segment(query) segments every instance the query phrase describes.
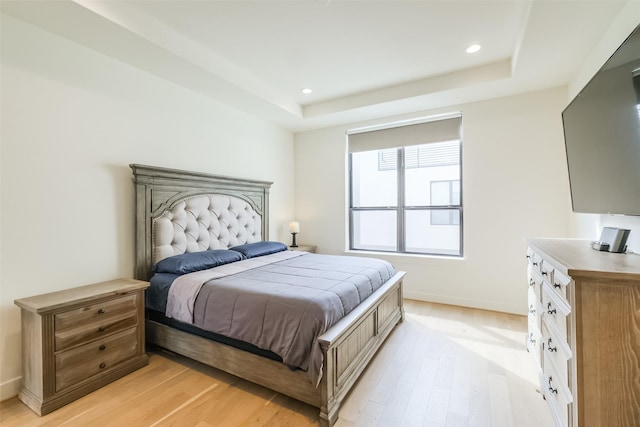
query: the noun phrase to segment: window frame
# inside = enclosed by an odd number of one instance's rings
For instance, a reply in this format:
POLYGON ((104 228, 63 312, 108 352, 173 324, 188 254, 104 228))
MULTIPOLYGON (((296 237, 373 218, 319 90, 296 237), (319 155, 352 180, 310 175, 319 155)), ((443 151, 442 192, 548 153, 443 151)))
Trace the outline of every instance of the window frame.
MULTIPOLYGON (((461 137, 457 139, 459 151, 458 153, 459 165, 460 198, 459 205, 434 205, 414 206, 405 206, 405 172, 404 151, 407 146, 395 147, 397 155, 397 206, 353 207, 353 170, 352 165, 354 153, 348 151, 348 201, 349 251, 377 252, 397 254, 436 256, 463 258, 464 254, 463 179, 463 142, 461 137), (450 254, 439 252, 423 252, 407 251, 405 234, 406 212, 416 210, 433 212, 439 210, 459 210, 460 225, 450 224, 437 225, 444 227, 459 226, 459 254, 450 254), (354 212, 361 211, 396 211, 396 250, 371 250, 354 247, 354 212)), ((378 153, 384 149, 377 149, 378 153)))

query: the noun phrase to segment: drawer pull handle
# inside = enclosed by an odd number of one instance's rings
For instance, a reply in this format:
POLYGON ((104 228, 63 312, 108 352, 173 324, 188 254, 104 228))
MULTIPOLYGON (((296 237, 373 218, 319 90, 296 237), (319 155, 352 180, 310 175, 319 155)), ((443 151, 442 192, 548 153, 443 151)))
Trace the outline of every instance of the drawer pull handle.
POLYGON ((102 351, 106 349, 106 346, 103 344, 99 346, 99 350, 102 351))
POLYGON ((100 369, 104 369, 106 366, 106 365, 104 362, 99 365, 100 369))
POLYGON ((106 311, 102 308, 101 307, 98 311, 98 314, 104 314, 105 312, 106 311))
POLYGON ((547 276, 548 274, 548 272, 546 271, 542 271, 542 273, 540 273, 544 276, 547 276))
MULTIPOLYGON (((557 352, 557 347, 551 347, 552 341, 552 340, 550 337, 548 340, 548 346, 547 348, 549 352, 557 352)), ((551 381, 551 377, 550 376, 549 381, 551 381)))
POLYGON ((104 332, 106 328, 104 326, 100 326, 98 329, 98 332, 104 332))
POLYGON ((530 338, 529 342, 532 344, 535 344, 536 342, 537 341, 533 338, 530 338))
POLYGON ((529 259, 532 257, 530 255, 526 255, 526 258, 529 259))
POLYGON ((552 304, 549 302, 547 306, 547 313, 550 315, 555 315, 556 313, 556 309, 554 308, 552 308, 552 304))
POLYGON ((552 378, 553 377, 549 376, 548 381, 548 390, 552 393, 557 394, 557 388, 554 388, 551 386, 552 378))
POLYGON ((559 283, 554 283, 554 288, 559 288, 557 289, 561 288, 561 285, 559 283))
POLYGON ((531 287, 535 286, 535 282, 532 278, 531 280, 530 278, 529 285, 531 287))
POLYGON ((536 312, 536 311, 533 305, 530 305, 529 309, 529 313, 531 314, 535 314, 536 312))
POLYGON ((533 262, 533 266, 538 266, 538 263, 537 262, 533 262))

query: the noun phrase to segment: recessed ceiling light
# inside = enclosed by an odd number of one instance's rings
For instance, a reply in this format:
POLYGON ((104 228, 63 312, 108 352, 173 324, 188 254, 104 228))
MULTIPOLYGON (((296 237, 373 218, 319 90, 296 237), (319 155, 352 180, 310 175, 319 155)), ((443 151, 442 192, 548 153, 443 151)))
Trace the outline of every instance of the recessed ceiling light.
POLYGON ((472 44, 474 45, 470 45, 466 50, 467 53, 474 53, 478 52, 481 48, 481 45, 477 44, 472 44))
POLYGON ((309 94, 313 92, 312 89, 308 88, 305 88, 301 89, 301 92, 305 94, 309 94))

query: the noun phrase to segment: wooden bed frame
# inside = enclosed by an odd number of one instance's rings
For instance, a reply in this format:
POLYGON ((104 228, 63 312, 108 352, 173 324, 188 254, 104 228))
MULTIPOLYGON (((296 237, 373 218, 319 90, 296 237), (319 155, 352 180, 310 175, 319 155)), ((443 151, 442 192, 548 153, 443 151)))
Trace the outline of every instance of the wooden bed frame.
MULTIPOLYGON (((337 421, 340 404, 394 327, 404 319, 402 280, 406 273, 398 272, 378 290, 344 318, 319 337, 324 359, 322 378, 317 389, 310 381, 305 372, 291 370, 284 364, 223 344, 181 331, 151 320, 146 319, 146 341, 258 384, 314 406, 320 409, 320 424, 331 426, 337 421)), ((232 178, 156 167, 132 164, 136 193, 136 254, 135 273, 136 279, 148 280, 154 260, 154 220, 177 203, 189 197, 214 194, 231 196, 246 200, 261 217, 262 240, 268 240, 268 215, 270 182, 232 178)))

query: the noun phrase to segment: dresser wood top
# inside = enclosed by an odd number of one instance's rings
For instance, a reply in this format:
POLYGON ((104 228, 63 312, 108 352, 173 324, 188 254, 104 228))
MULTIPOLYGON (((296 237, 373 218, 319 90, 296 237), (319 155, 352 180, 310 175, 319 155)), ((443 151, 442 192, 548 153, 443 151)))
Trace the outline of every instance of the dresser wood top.
POLYGON ((100 298, 133 292, 149 287, 149 282, 131 279, 117 279, 109 281, 82 286, 50 293, 15 300, 15 304, 22 308, 40 314, 65 308, 69 306, 91 301, 100 298))
POLYGON ((578 239, 534 239, 525 239, 530 246, 539 251, 545 253, 559 264, 555 266, 572 277, 606 277, 611 279, 640 280, 640 255, 631 253, 621 254, 598 251, 591 248, 591 241, 578 239))

